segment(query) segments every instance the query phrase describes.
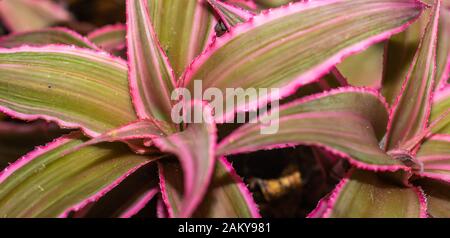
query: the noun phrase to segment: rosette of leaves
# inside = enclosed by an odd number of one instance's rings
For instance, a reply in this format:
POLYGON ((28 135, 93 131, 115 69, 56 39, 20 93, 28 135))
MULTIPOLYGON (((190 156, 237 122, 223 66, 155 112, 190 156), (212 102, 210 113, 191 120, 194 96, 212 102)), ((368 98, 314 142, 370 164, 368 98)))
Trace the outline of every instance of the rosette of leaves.
MULTIPOLYGON (((170 93, 179 86, 193 91, 193 79, 202 79, 204 88, 280 88, 282 98, 292 95, 302 86, 323 82, 323 77, 330 72, 336 77, 335 66, 345 58, 405 30, 424 13, 427 5, 415 0, 335 0, 298 2, 267 11, 248 1, 231 1, 242 4, 242 8, 216 1, 209 1, 215 10, 214 15, 205 1, 151 0, 127 0, 127 28, 115 27, 97 32, 89 37, 106 43, 101 46, 71 31, 52 29, 10 35, 0 40, 0 108, 6 115, 25 120, 43 119, 55 122, 65 128, 80 129, 28 154, 7 167, 0 175, 0 217, 65 217, 74 212, 78 216, 86 215, 99 199, 114 192, 123 180, 147 166, 158 165, 158 172, 154 171, 130 191, 112 213, 121 217, 129 217, 138 213, 159 191, 162 196, 157 202, 159 217, 259 217, 258 209, 247 189, 224 156, 235 154, 295 145, 304 145, 322 148, 348 161, 354 168, 332 194, 323 199, 311 216, 364 217, 420 217, 428 213, 433 216, 445 216, 448 198, 445 193, 448 180, 447 106, 448 90, 435 91, 438 74, 434 69, 444 64, 441 78, 448 79, 448 61, 436 61, 436 48, 446 44, 437 44, 440 12, 440 0, 433 3, 428 25, 395 103, 390 108, 377 90, 345 86, 335 90, 298 99, 281 107, 279 133, 271 135, 260 135, 259 124, 244 125, 218 143, 216 133, 216 125, 212 119, 199 124, 178 125, 172 122, 170 113, 174 102, 170 100, 170 93), (104 51, 115 47, 105 46, 117 39, 125 30, 128 61, 112 56, 104 51), (216 16, 220 18, 228 31, 220 37, 215 36, 216 16), (423 190, 429 195, 427 204, 423 190)), ((204 118, 211 118, 212 114, 205 102, 194 101, 188 106, 204 109, 204 118)), ((237 112, 246 108, 248 102, 238 102, 237 112)), ((342 78, 334 77, 342 85, 342 78)))

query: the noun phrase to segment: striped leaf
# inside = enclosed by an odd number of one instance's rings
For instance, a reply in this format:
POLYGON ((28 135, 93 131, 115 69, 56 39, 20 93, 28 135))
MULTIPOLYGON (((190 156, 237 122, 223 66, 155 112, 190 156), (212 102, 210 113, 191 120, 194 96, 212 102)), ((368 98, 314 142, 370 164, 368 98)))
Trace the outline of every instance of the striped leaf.
POLYGON ((237 25, 237 24, 245 22, 251 19, 254 15, 254 14, 244 9, 216 0, 208 0, 208 1, 214 9, 215 11, 220 17, 228 29, 237 25))
POLYGON ((450 134, 450 116, 446 115, 450 107, 450 86, 448 86, 435 93, 434 98, 434 100, 432 108, 431 117, 430 121, 435 121, 441 118, 445 116, 435 127, 433 132, 435 133, 446 134, 450 134))
POLYGON ((171 126, 165 123, 149 120, 140 120, 109 131, 94 138, 74 148, 68 152, 73 152, 87 146, 90 146, 105 142, 124 142, 128 144, 136 153, 140 154, 144 154, 157 152, 156 148, 150 147, 153 143, 152 144, 152 139, 158 138, 170 134, 171 126))
POLYGON ((96 136, 108 130, 128 123, 136 119, 129 93, 126 63, 119 59, 113 58, 107 54, 66 46, 47 46, 40 48, 25 47, 8 50, 0 50, 0 110, 11 116, 25 120, 32 120, 40 118, 55 121, 61 126, 69 128, 82 128, 85 133, 91 136, 96 136))
POLYGON ((42 0, 38 1, 34 0, 2 0, 0 3, 0 17, 8 28, 14 32, 36 30, 50 26, 56 23, 65 22, 72 20, 72 15, 59 5, 50 0, 42 0))
POLYGON ((66 216, 72 211, 76 211, 97 200, 117 185, 130 174, 140 167, 152 161, 151 157, 138 156, 129 152, 128 148, 117 144, 87 147, 65 156, 60 155, 86 140, 78 134, 73 134, 61 138, 28 154, 12 164, 0 174, 0 217, 51 217, 66 216))
MULTIPOLYGON (((390 1, 382 0, 370 0, 338 1, 331 0, 327 1, 313 1, 305 3, 296 3, 284 8, 280 8, 254 17, 253 21, 239 25, 214 42, 192 65, 185 73, 183 79, 183 84, 192 91, 196 80, 202 80, 204 89, 216 87, 223 91, 227 88, 281 88, 281 96, 286 96, 294 92, 298 86, 310 83, 318 79, 325 74, 345 57, 362 50, 373 44, 388 38, 392 35, 403 30, 420 15, 424 6, 417 1, 409 0, 394 0, 390 1), (332 35, 334 40, 329 40, 332 35)), ((238 102, 240 109, 246 106, 242 100, 238 102)), ((259 98, 260 105, 266 102, 265 98, 259 98)), ((234 112, 230 112, 223 117, 231 116, 234 112)))
POLYGON ((443 6, 445 3, 449 6, 445 7, 441 7, 441 11, 439 31, 439 35, 437 47, 437 73, 435 86, 438 90, 445 86, 450 78, 450 7, 449 9, 450 3, 447 1, 443 2, 443 6))
POLYGON ((426 212, 427 208, 426 198, 422 190, 417 187, 410 188, 398 186, 372 172, 356 170, 350 175, 339 183, 330 196, 327 209, 322 217, 345 218, 423 218, 427 216, 426 212))
POLYGON ((428 122, 431 109, 432 97, 436 73, 436 49, 439 18, 440 0, 436 0, 429 22, 414 59, 407 77, 403 85, 399 96, 393 107, 390 117, 390 121, 388 128, 386 143, 387 150, 396 149, 404 149, 406 142, 412 139, 428 127, 428 122))
POLYGON ((98 49, 97 46, 92 43, 84 37, 75 32, 65 28, 48 28, 40 30, 23 32, 8 35, 0 38, 0 48, 11 48, 18 47, 23 45, 34 46, 44 46, 50 44, 55 44, 72 45, 83 48, 94 49, 98 49))
MULTIPOLYGON (((257 206, 254 201, 246 186, 225 158, 217 160, 211 183, 204 199, 195 212, 192 217, 205 218, 245 218, 260 217, 257 206)), ((180 212, 183 190, 183 183, 180 166, 175 163, 165 162, 160 164, 160 184, 163 197, 166 206, 170 217, 173 217, 180 212)))
POLYGON ((162 46, 168 57, 173 67, 176 77, 180 76, 193 59, 199 55, 209 43, 212 38, 215 34, 214 29, 216 21, 206 0, 148 0, 148 7, 153 24, 162 46))
MULTIPOLYGON (((405 31, 391 38, 388 42, 385 49, 385 59, 383 79, 383 86, 382 91, 388 102, 388 103, 393 104, 398 96, 402 88, 402 85, 408 73, 420 41, 421 35, 424 31, 428 20, 428 14, 423 14, 420 19, 405 31)), ((450 10, 446 7, 442 6, 440 11, 439 26, 437 49, 437 67, 435 87, 437 89, 442 88, 449 77, 450 67, 449 51, 450 49, 449 39, 450 35, 450 10)), ((433 0, 425 0, 426 3, 432 4, 433 0)), ((443 0, 443 4, 447 3, 443 0)), ((430 8, 427 12, 431 11, 430 8)))
POLYGON ((118 51, 124 49, 126 46, 126 27, 120 23, 116 25, 109 25, 98 29, 88 34, 87 38, 92 42, 104 50, 110 52, 118 51))
POLYGON ((94 203, 91 204, 80 210, 70 217, 81 218, 125 218, 134 217, 141 214, 149 217, 148 209, 144 209, 149 203, 151 201, 158 198, 159 188, 156 163, 151 163, 139 169, 128 177, 116 187, 94 203))
POLYGON ((146 3, 146 1, 134 0, 127 0, 127 42, 130 76, 129 75, 133 101, 138 115, 140 119, 149 119, 153 118, 162 121, 171 122, 170 114, 172 106, 170 96, 175 84, 173 72, 166 56, 159 44, 158 39, 151 22, 146 3))
POLYGON ((321 147, 332 153, 347 159, 357 167, 372 170, 385 170, 392 171, 400 169, 409 170, 399 162, 391 158, 380 149, 379 142, 384 134, 388 116, 385 103, 376 92, 363 89, 348 88, 340 89, 329 92, 310 96, 280 107, 279 114, 272 112, 243 126, 221 141, 218 147, 218 154, 222 155, 251 152, 263 149, 281 148, 298 145, 305 145, 321 147), (261 129, 271 125, 277 125, 279 130, 272 134, 263 134, 261 129), (279 116, 279 120, 274 119, 279 116))
POLYGON ((56 125, 52 123, 50 124, 45 122, 39 121, 28 123, 13 122, 7 121, 2 121, 0 124, 0 170, 3 170, 9 164, 13 162, 25 154, 33 150, 36 146, 44 144, 49 142, 53 139, 60 136, 65 133, 67 133, 67 131, 59 129, 56 125))
POLYGON ((446 182, 450 183, 450 135, 435 135, 426 140, 421 146, 417 154, 417 159, 423 163, 423 172, 420 173, 420 176, 446 181, 446 182))
POLYGON ((260 12, 262 9, 262 7, 257 5, 254 1, 255 0, 226 0, 226 3, 230 4, 235 6, 246 10, 251 12, 256 13, 260 12))
POLYGON ((211 110, 207 106, 200 103, 194 103, 191 108, 199 112, 203 113, 205 117, 204 122, 190 124, 186 130, 166 137, 162 137, 153 140, 154 144, 162 151, 176 155, 182 165, 184 177, 184 194, 179 211, 173 214, 175 217, 187 217, 191 216, 203 198, 206 192, 214 170, 215 158, 216 136, 216 128, 212 118, 211 110))
MULTIPOLYGON (((228 29, 230 29, 236 25, 244 22, 249 21, 256 15, 250 12, 216 0, 208 0, 222 20, 225 24, 228 29)), ((325 76, 316 83, 306 85, 295 93, 293 97, 297 98, 314 93, 320 92, 341 86, 348 86, 347 79, 341 74, 337 68, 333 68, 330 73, 325 76)))
POLYGON ((418 20, 404 31, 391 37, 385 44, 382 86, 382 94, 390 105, 394 104, 402 88, 402 85, 406 78, 418 47, 423 32, 429 18, 429 14, 425 14, 430 10, 425 10, 418 20))

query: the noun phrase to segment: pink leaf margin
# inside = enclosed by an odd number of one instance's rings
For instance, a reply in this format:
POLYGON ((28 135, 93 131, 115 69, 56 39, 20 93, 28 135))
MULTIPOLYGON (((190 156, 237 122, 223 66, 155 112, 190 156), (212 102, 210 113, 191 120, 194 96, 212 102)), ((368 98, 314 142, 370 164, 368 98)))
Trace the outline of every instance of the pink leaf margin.
MULTIPOLYGON (((425 34, 421 36, 420 42, 415 54, 406 78, 403 83, 400 91, 394 103, 393 104, 389 113, 389 122, 387 127, 386 138, 386 150, 392 136, 391 133, 393 129, 392 128, 397 111, 399 107, 404 94, 411 79, 411 75, 419 58, 421 48, 422 48, 426 36, 425 34)), ((429 20, 426 26, 431 28, 431 34, 438 36, 439 23, 433 24, 434 21, 439 22, 440 12, 440 8, 441 0, 436 0, 437 6, 436 5, 437 10, 435 16, 431 15, 429 20)), ((422 126, 422 131, 427 129, 427 125, 429 124, 429 118, 431 113, 434 94, 432 91, 427 101, 426 116, 427 118, 422 126)), ((436 71, 437 67, 436 56, 437 41, 438 37, 437 36, 433 43, 432 41, 433 46, 431 47, 433 51, 434 65, 432 75, 433 73, 433 77, 431 85, 433 86, 436 81, 434 77, 436 76, 436 71)), ((428 67, 429 62, 427 62, 428 67)))
MULTIPOLYGON (((260 14, 255 16, 245 23, 241 24, 229 29, 229 31, 219 38, 214 38, 209 46, 190 64, 181 78, 180 83, 186 87, 192 81, 195 74, 208 59, 218 50, 239 35, 273 20, 284 17, 289 14, 297 13, 306 10, 341 1, 339 0, 326 0, 324 1, 317 1, 299 2, 283 6, 275 9, 271 9, 264 11, 260 14)), ((315 67, 304 73, 285 86, 280 89, 280 97, 283 98, 288 96, 295 92, 299 87, 316 81, 328 73, 338 64, 343 61, 344 58, 362 51, 372 45, 383 41, 398 33, 402 32, 418 19, 413 19, 401 26, 369 38, 341 51, 328 59, 320 65, 315 67)), ((257 102, 252 102, 258 106, 270 101, 268 95, 266 98, 262 98, 257 102)), ((236 108, 234 111, 224 115, 225 118, 228 118, 236 112, 244 109, 240 108, 236 108)), ((424 10, 426 5, 419 1, 414 1, 417 6, 424 10)), ((250 105, 251 108, 256 105, 250 105)))
POLYGON ((236 172, 232 165, 225 157, 218 158, 218 162, 222 163, 225 167, 225 168, 230 174, 232 178, 236 181, 237 185, 247 204, 250 210, 250 214, 251 214, 253 218, 261 218, 261 215, 260 215, 258 206, 254 200, 254 199, 248 188, 242 179, 236 172))
MULTIPOLYGON (((429 172, 422 172, 415 175, 421 178, 427 178, 435 180, 444 181, 442 182, 450 183, 450 174, 441 174, 429 172)), ((428 139, 432 140, 436 140, 441 141, 450 142, 450 135, 444 134, 435 134, 428 139)), ((426 157, 423 158, 426 159, 426 157)))
POLYGON ((434 103, 438 103, 442 101, 450 99, 450 85, 447 85, 445 86, 439 90, 435 92, 434 97, 434 103))
POLYGON ((153 188, 148 191, 135 203, 125 211, 121 214, 120 214, 119 218, 130 218, 134 216, 140 212, 158 193, 159 192, 159 188, 153 188))
MULTIPOLYGON (((250 210, 250 214, 251 214, 253 218, 261 218, 259 211, 259 209, 250 192, 240 176, 236 172, 232 166, 225 157, 220 157, 217 162, 223 164, 227 172, 231 175, 232 179, 236 182, 238 187, 246 202, 250 210)), ((159 165, 160 183, 160 188, 162 196, 162 200, 165 205, 166 211, 169 218, 175 217, 174 212, 169 200, 164 177, 163 166, 159 165)))
MULTIPOLYGON (((66 33, 74 38, 79 40, 86 44, 86 45, 90 47, 90 49, 100 51, 100 49, 86 37, 81 35, 75 31, 65 27, 49 27, 51 28, 47 28, 40 30, 29 31, 17 32, 13 33, 3 36, 0 37, 0 43, 11 38, 13 38, 17 36, 25 35, 31 33, 48 32, 48 30, 52 30, 66 33)), ((30 45, 24 44, 24 46, 26 45, 30 47, 32 47, 31 43, 30 45)), ((56 45, 58 44, 54 44, 52 45, 56 45)))
MULTIPOLYGON (((113 62, 119 67, 127 71, 127 62, 120 58, 103 51, 98 51, 72 46, 53 44, 44 46, 40 47, 23 46, 11 49, 0 48, 0 53, 12 53, 25 52, 48 53, 61 53, 66 52, 71 54, 80 56, 84 54, 96 55, 101 57, 106 60, 109 60, 113 62)), ((0 112, 5 114, 13 118, 22 120, 27 121, 32 121, 42 119, 48 122, 54 122, 62 128, 73 129, 80 129, 86 135, 90 137, 97 137, 101 134, 83 126, 83 124, 64 121, 56 117, 42 114, 28 114, 20 113, 3 106, 0 106, 0 112)))
MULTIPOLYGON (((347 184, 348 184, 353 173, 353 170, 350 170, 344 178, 337 184, 335 188, 330 195, 329 197, 319 201, 317 207, 307 216, 313 218, 319 216, 323 218, 330 218, 334 208, 341 193, 347 184)), ((411 187, 417 195, 419 204, 419 218, 428 218, 427 209, 427 199, 425 194, 421 187, 411 187)))
POLYGON ((65 144, 69 142, 74 138, 78 137, 80 133, 71 133, 71 134, 58 138, 51 142, 46 145, 39 147, 37 147, 32 151, 24 156, 20 158, 0 172, 0 184, 2 183, 10 176, 15 172, 36 158, 42 155, 47 152, 52 150, 65 144))
MULTIPOLYGON (((132 71, 134 69, 130 66, 133 64, 132 59, 132 51, 130 45, 132 45, 133 38, 131 34, 132 30, 131 29, 131 22, 127 22, 131 19, 131 14, 128 10, 133 7, 131 5, 133 0, 126 0, 127 9, 126 14, 127 23, 126 24, 126 41, 127 51, 128 65, 129 69, 128 72, 129 80, 129 84, 132 102, 135 108, 137 115, 140 119, 147 119, 152 118, 151 115, 147 115, 146 109, 139 92, 137 79, 132 71)), ((175 73, 170 63, 170 61, 167 55, 158 39, 156 32, 150 18, 148 11, 148 5, 146 1, 143 3, 146 9, 144 9, 147 13, 147 19, 149 28, 147 29, 152 38, 156 39, 155 46, 156 44, 156 49, 161 55, 171 75, 171 81, 172 85, 176 86, 176 80, 175 73)), ((135 62, 136 65, 139 62, 135 62)))
POLYGON ((67 209, 61 214, 60 214, 59 218, 66 218, 71 212, 75 212, 80 210, 86 206, 92 203, 97 201, 117 186, 128 177, 135 172, 140 168, 150 163, 152 161, 147 161, 143 163, 138 165, 130 170, 125 174, 121 176, 112 183, 91 196, 78 203, 67 209))
MULTIPOLYGON (((268 150, 284 148, 291 147, 299 145, 310 146, 320 148, 332 154, 345 159, 349 161, 355 167, 360 169, 373 171, 386 172, 393 172, 403 170, 407 172, 411 172, 411 168, 401 165, 376 165, 364 163, 357 160, 353 158, 349 155, 345 153, 324 145, 316 143, 297 143, 295 144, 279 144, 271 146, 266 146, 258 149, 263 149, 268 150)), ((326 97, 346 93, 365 93, 370 94, 377 98, 384 106, 387 112, 389 111, 389 107, 386 101, 383 97, 378 90, 372 88, 356 87, 340 87, 342 88, 333 89, 329 91, 320 93, 304 97, 293 102, 291 102, 281 106, 279 109, 281 111, 292 106, 306 103, 326 97)), ((238 140, 241 135, 232 134, 223 140, 218 146, 219 150, 225 143, 226 139, 232 138, 232 140, 238 140)), ((236 150, 233 154, 245 153, 249 153, 255 150, 249 151, 245 149, 240 150, 236 150)))
POLYGON ((223 22, 229 30, 232 27, 226 19, 226 16, 224 15, 220 9, 218 9, 217 5, 219 5, 231 11, 240 14, 238 15, 247 21, 248 21, 255 16, 254 14, 248 11, 237 6, 232 5, 225 2, 222 2, 218 0, 207 0, 216 13, 221 18, 223 22))
MULTIPOLYGON (((80 136, 80 134, 75 132, 59 138, 53 141, 42 147, 38 147, 34 150, 10 165, 1 172, 0 173, 0 183, 2 183, 7 179, 15 172, 38 157, 46 153, 71 141, 71 140, 80 136)), ((80 210, 89 204, 96 201, 102 197, 117 186, 124 180, 138 169, 151 162, 152 161, 147 161, 142 163, 128 171, 127 173, 121 176, 112 183, 91 196, 63 211, 59 216, 61 218, 69 217, 68 216, 71 212, 75 212, 80 210)))
MULTIPOLYGON (((120 30, 126 31, 126 25, 119 23, 118 24, 108 25, 105 26, 97 29, 89 33, 87 36, 88 39, 92 39, 102 35, 107 34, 111 32, 118 31, 122 31, 120 30)), ((114 50, 121 50, 126 48, 126 40, 125 38, 123 44, 117 46, 114 50)))
POLYGON ((174 218, 175 216, 175 212, 174 214, 173 208, 170 203, 170 200, 168 196, 168 191, 167 193, 166 187, 167 187, 165 178, 163 165, 159 162, 157 162, 158 166, 159 182, 161 194, 161 198, 163 203, 165 206, 166 211, 165 211, 168 218, 174 218))
MULTIPOLYGON (((194 176, 196 167, 195 164, 197 161, 183 159, 181 155, 188 155, 191 153, 189 151, 179 152, 177 154, 183 170, 184 178, 184 197, 190 200, 183 200, 183 207, 180 211, 180 217, 187 217, 191 215, 194 211, 196 207, 200 204, 202 199, 206 193, 208 189, 210 182, 214 172, 215 162, 216 147, 217 135, 217 129, 214 123, 212 115, 212 111, 210 107, 205 103, 200 101, 192 101, 192 107, 198 106, 200 105, 203 110, 202 112, 208 112, 203 114, 205 122, 211 122, 213 126, 208 128, 208 133, 211 137, 210 140, 213 145, 209 149, 209 155, 212 160, 207 172, 206 171, 207 182, 199 190, 198 188, 194 195, 195 183, 193 179, 197 176, 194 176)), ((161 151, 170 152, 170 149, 166 149, 166 145, 162 142, 157 139, 154 139, 153 142, 161 151)), ((160 180, 164 180, 163 176, 160 176, 160 180)))

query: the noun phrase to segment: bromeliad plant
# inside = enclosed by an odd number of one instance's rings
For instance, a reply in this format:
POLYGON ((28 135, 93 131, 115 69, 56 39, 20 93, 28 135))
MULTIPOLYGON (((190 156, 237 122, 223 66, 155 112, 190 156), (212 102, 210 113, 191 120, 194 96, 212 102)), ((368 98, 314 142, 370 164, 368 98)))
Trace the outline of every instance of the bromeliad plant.
MULTIPOLYGON (((66 128, 79 128, 83 133, 74 132, 28 154, 6 168, 0 175, 0 217, 66 217, 73 213, 82 214, 95 202, 145 165, 158 164, 159 174, 152 179, 141 181, 141 185, 115 213, 126 218, 137 213, 160 191, 162 195, 158 214, 163 217, 259 217, 258 209, 246 187, 224 156, 252 151, 299 145, 319 147, 349 162, 354 167, 332 193, 321 201, 310 217, 403 217, 448 216, 449 192, 449 120, 447 116, 449 90, 445 82, 448 77, 448 28, 439 19, 447 20, 447 10, 439 0, 432 2, 431 14, 421 14, 428 6, 415 0, 334 0, 299 2, 268 11, 261 11, 257 4, 247 1, 230 1, 247 9, 213 0, 207 1, 215 11, 215 16, 205 1, 153 0, 127 0, 127 19, 126 30, 119 26, 100 30, 88 37, 97 44, 73 32, 56 28, 10 35, 0 40, 0 108, 5 114, 24 120, 46 119, 66 128), (271 135, 259 134, 260 124, 248 124, 239 128, 217 144, 216 126, 212 119, 198 124, 179 125, 172 122, 171 111, 174 104, 169 95, 178 87, 194 90, 194 80, 202 80, 204 88, 279 88, 283 97, 291 96, 301 86, 332 81, 343 87, 296 100, 280 107, 279 132, 271 135), (404 82, 385 76, 385 84, 398 81, 403 85, 391 108, 378 90, 346 86, 335 67, 346 57, 405 30, 421 16, 430 19, 404 82), (126 31, 127 62, 102 51, 119 49, 124 31, 126 31), (221 36, 216 38, 214 28, 227 31, 221 36), (221 23, 217 24, 216 15, 220 17, 221 23), (175 155, 179 162, 170 160, 175 155), (426 200, 423 190, 429 195, 426 200)), ((204 109, 204 116, 210 118, 214 115, 205 102, 194 101, 187 106, 204 109)), ((255 102, 239 102, 236 112, 255 102)), ((397 56, 388 54, 386 62, 397 56)))

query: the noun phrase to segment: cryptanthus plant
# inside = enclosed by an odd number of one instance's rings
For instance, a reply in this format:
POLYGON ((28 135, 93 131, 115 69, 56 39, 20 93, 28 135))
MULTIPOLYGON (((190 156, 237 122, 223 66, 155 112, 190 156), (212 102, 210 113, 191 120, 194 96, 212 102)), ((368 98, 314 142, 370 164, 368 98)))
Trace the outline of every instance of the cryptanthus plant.
MULTIPOLYGON (((100 29, 86 37, 62 28, 43 29, 31 32, 17 32, 0 39, 0 111, 12 117, 28 121, 42 119, 54 122, 64 128, 79 129, 29 153, 7 167, 0 174, 0 217, 81 217, 89 213, 95 205, 148 166, 157 166, 158 170, 137 181, 120 206, 113 206, 115 216, 128 217, 135 215, 152 199, 157 199, 157 214, 161 217, 260 217, 258 208, 244 183, 227 160, 226 156, 253 151, 303 145, 322 149, 350 164, 351 168, 333 192, 321 200, 309 217, 402 217, 449 216, 450 151, 448 106, 450 92, 446 83, 450 69, 448 48, 448 2, 438 0, 426 4, 416 0, 343 0, 303 1, 268 10, 259 2, 233 0, 226 3, 215 0, 127 0, 127 26, 119 25, 100 29), (213 87, 224 91, 228 88, 279 88, 281 97, 286 98, 313 84, 328 90, 331 81, 339 88, 292 100, 279 108, 279 132, 274 134, 261 134, 259 122, 246 124, 219 141, 213 112, 205 101, 192 101, 185 106, 203 110, 204 123, 175 124, 170 114, 175 103, 170 96, 177 87, 193 91, 195 80, 201 80, 204 90, 213 87), (384 78, 382 89, 354 87, 348 85, 335 67, 345 58, 387 40, 384 78), (390 44, 396 34, 410 31, 412 22, 427 22, 412 59, 402 58, 395 62, 405 62, 400 69, 407 68, 405 77, 388 73, 389 62, 400 55, 390 53, 393 49, 411 44, 390 44), (127 49, 127 61, 107 53, 127 49), (396 87, 392 102, 384 100, 385 91, 396 87), (217 28, 224 31, 216 36, 217 28)), ((246 108, 247 104, 263 106, 258 102, 240 101, 235 113, 246 108)))

